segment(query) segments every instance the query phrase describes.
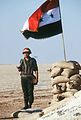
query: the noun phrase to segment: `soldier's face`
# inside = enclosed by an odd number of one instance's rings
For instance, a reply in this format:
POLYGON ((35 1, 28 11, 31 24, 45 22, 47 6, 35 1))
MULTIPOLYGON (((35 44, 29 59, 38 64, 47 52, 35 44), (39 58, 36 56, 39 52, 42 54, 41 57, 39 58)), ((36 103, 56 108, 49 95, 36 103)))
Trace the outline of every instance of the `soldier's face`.
POLYGON ((29 53, 24 53, 25 58, 28 58, 29 57, 29 53))

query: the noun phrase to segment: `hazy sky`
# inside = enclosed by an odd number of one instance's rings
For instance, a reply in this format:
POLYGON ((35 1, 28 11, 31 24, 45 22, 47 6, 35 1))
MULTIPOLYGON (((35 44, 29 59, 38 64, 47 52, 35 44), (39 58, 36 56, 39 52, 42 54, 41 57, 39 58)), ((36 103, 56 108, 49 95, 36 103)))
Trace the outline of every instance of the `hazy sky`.
MULTIPOLYGON (((20 32, 25 22, 32 14, 45 0, 0 0, 0 64, 17 64, 19 63, 21 58, 23 58, 22 52, 23 48, 28 47, 31 49, 32 53, 31 57, 35 57, 39 64, 40 63, 52 63, 56 61, 60 61, 64 60, 63 46, 62 39, 62 35, 60 34, 56 36, 51 37, 46 39, 38 40, 31 38, 28 40, 26 40, 22 34, 20 32)), ((81 62, 81 0, 58 0, 60 1, 61 15, 62 19, 62 23, 64 38, 66 55, 66 59, 69 60, 75 60, 79 62, 81 62)))

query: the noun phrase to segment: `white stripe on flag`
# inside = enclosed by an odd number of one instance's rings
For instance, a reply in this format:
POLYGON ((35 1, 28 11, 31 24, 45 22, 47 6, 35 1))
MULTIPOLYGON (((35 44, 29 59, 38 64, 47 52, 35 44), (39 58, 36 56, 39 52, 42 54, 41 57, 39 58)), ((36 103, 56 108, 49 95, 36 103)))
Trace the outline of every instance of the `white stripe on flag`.
POLYGON ((39 27, 41 27, 45 25, 59 21, 61 18, 60 19, 59 7, 52 9, 47 12, 44 13, 41 19, 42 19, 39 23, 39 27))
POLYGON ((21 31, 24 32, 25 30, 29 30, 29 26, 28 21, 27 19, 21 31))

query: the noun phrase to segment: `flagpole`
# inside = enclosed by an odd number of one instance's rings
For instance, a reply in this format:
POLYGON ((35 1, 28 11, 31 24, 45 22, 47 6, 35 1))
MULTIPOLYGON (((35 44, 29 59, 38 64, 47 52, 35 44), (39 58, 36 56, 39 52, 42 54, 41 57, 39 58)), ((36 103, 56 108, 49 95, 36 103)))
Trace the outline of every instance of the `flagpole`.
POLYGON ((62 37, 63 45, 64 55, 64 59, 66 62, 66 58, 65 47, 64 41, 63 30, 62 32, 62 37))
MULTIPOLYGON (((63 32, 63 28, 62 31, 62 37, 63 45, 64 57, 65 62, 66 60, 66 55, 65 48, 64 39, 63 32)), ((60 9, 60 1, 59 3, 59 9, 60 9)), ((60 18, 61 16, 61 11, 60 13, 60 18)), ((62 26, 62 22, 61 20, 61 24, 62 26)), ((60 10, 59 10, 59 11, 60 11, 60 10)))

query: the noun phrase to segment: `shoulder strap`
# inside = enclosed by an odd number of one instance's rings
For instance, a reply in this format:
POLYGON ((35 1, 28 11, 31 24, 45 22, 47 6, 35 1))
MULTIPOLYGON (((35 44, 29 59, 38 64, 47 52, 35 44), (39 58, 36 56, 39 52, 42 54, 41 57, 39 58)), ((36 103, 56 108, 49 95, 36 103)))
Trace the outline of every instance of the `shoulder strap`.
POLYGON ((26 72, 26 66, 25 59, 22 59, 22 60, 24 64, 25 70, 25 74, 26 72))

